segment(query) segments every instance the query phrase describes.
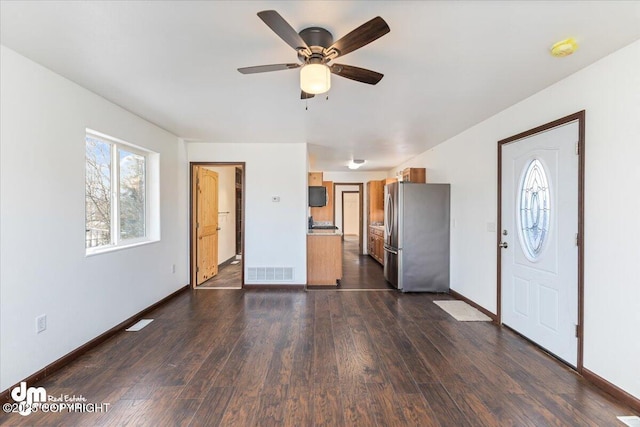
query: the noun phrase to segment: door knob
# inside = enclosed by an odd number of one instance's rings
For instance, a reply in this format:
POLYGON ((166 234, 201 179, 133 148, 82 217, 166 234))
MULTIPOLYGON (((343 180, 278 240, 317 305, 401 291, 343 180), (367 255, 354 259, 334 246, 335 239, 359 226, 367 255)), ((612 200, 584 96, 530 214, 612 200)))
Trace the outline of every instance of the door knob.
POLYGON ((508 243, 506 242, 501 242, 499 245, 499 247, 507 249, 505 248, 508 248, 508 243))

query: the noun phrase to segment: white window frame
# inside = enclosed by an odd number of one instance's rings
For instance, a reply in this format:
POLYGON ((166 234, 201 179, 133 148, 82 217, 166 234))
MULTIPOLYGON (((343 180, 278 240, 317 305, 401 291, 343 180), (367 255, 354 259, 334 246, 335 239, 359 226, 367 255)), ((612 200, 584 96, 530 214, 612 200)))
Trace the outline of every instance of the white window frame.
MULTIPOLYGON (((159 241, 159 182, 158 178, 159 154, 128 142, 90 129, 86 129, 85 142, 86 151, 86 137, 91 137, 111 146, 110 154, 111 166, 111 210, 110 227, 111 243, 99 246, 87 248, 85 243, 86 256, 89 256, 142 245, 159 241), (144 174, 145 200, 144 236, 130 239, 123 239, 120 234, 120 168, 119 153, 120 149, 145 157, 145 170, 144 174)), ((84 224, 86 228, 86 213, 85 211, 84 224)))

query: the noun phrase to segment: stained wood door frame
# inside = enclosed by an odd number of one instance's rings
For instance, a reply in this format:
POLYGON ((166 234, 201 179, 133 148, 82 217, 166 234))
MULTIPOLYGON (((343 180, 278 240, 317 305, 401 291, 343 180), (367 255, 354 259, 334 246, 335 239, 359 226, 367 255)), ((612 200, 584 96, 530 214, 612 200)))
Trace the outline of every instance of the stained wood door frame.
MULTIPOLYGON (((336 193, 336 186, 358 186, 359 200, 359 254, 363 255, 363 240, 364 236, 363 227, 363 189, 364 184, 362 183, 338 182, 334 182, 333 185, 334 209, 334 221, 336 216, 336 205, 335 201, 336 193)), ((352 189, 351 192, 355 192, 352 189)))
POLYGON ((497 318, 498 324, 502 325, 502 314, 501 309, 502 297, 501 268, 502 258, 502 250, 499 245, 502 239, 501 231, 502 225, 502 146, 508 144, 577 120, 579 133, 578 138, 578 264, 578 313, 577 338, 578 344, 576 370, 582 375, 583 369, 584 301, 584 197, 585 153, 585 109, 578 112, 534 128, 499 141, 497 148, 497 180, 498 184, 497 203, 497 225, 496 242, 497 264, 497 318))
POLYGON ((240 166, 242 169, 242 210, 241 214, 242 218, 242 241, 241 245, 242 249, 241 266, 241 287, 244 287, 245 283, 244 271, 246 250, 245 243, 246 181, 246 162, 190 162, 189 171, 189 193, 190 197, 189 202, 189 234, 190 242, 189 246, 190 264, 190 287, 196 288, 197 246, 197 231, 195 226, 197 211, 195 208, 196 194, 197 189, 194 177, 196 171, 196 167, 201 166, 221 167, 228 166, 240 166))

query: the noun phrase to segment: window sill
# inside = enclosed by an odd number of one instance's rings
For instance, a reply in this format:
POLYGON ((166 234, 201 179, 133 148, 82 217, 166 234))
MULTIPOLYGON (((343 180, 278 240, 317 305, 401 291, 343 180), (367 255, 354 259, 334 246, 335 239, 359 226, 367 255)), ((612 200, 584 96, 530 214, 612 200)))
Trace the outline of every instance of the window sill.
POLYGON ((97 255, 114 252, 127 249, 143 246, 159 242, 159 238, 154 240, 147 240, 139 242, 132 243, 124 245, 114 246, 107 246, 96 248, 92 248, 85 251, 85 257, 91 257, 97 255))

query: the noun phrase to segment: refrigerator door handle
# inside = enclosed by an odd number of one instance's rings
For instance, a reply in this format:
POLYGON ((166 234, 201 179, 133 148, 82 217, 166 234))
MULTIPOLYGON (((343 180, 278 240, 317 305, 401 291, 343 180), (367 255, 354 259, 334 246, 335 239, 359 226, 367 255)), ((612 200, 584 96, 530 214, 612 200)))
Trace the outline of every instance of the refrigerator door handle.
POLYGON ((385 212, 385 225, 388 236, 391 236, 393 229, 393 223, 392 225, 394 212, 393 200, 391 194, 387 193, 386 207, 385 212))
POLYGON ((384 249, 384 251, 397 255, 398 255, 398 252, 389 248, 385 246, 383 249, 384 249))

